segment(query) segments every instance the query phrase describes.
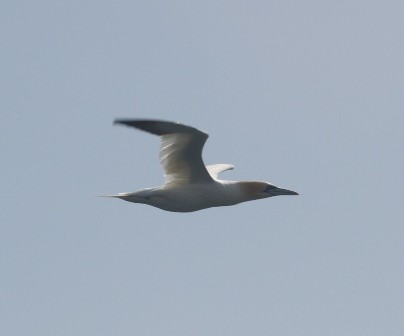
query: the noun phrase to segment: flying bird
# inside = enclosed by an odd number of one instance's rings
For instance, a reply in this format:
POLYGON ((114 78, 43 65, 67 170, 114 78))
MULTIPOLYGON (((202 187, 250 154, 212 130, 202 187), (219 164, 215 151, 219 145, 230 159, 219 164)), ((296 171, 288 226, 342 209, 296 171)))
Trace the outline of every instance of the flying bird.
POLYGON ((233 181, 221 180, 217 177, 222 171, 231 170, 235 167, 230 164, 217 164, 205 166, 202 157, 203 146, 208 138, 207 134, 195 128, 178 123, 158 120, 118 119, 114 123, 136 128, 150 133, 159 136, 161 140, 160 158, 164 171, 165 182, 162 186, 135 191, 106 196, 116 198, 135 203, 140 203, 153 206, 170 212, 192 212, 212 207, 227 206, 249 201, 282 195, 299 195, 295 191, 279 188, 267 182, 259 181, 233 181))

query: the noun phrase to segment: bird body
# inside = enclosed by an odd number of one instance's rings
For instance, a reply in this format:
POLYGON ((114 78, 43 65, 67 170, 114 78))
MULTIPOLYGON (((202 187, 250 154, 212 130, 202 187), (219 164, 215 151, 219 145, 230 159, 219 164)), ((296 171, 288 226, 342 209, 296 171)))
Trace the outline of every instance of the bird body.
POLYGON ((232 170, 234 166, 227 164, 220 164, 205 166, 202 159, 202 148, 209 135, 192 127, 173 122, 150 120, 116 120, 115 123, 137 128, 161 137, 161 144, 160 159, 165 172, 165 184, 159 187, 143 189, 138 191, 109 196, 135 203, 147 204, 167 211, 178 212, 191 212, 213 207, 234 205, 243 202, 280 195, 298 195, 293 191, 279 188, 267 182, 253 181, 227 181, 218 179, 218 174, 226 170, 232 170))
MULTIPOLYGON (((239 182, 227 181, 218 181, 220 180, 207 183, 181 184, 176 185, 170 184, 159 187, 146 189, 134 192, 124 193, 114 196, 130 202, 148 204, 167 211, 180 212, 191 212, 207 208, 213 207, 234 205, 243 202, 248 201, 253 199, 251 194, 244 192, 243 184, 239 182)), ((258 192, 254 199, 269 197, 264 192, 261 196, 258 192)), ((264 190, 265 186, 263 185, 259 190, 264 190)))

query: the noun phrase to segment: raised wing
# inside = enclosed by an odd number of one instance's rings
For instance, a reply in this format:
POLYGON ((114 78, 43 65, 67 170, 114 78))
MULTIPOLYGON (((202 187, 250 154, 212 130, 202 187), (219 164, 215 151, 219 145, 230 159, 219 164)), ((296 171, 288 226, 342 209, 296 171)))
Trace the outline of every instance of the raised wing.
POLYGON ((205 166, 212 177, 212 178, 216 179, 218 178, 218 174, 224 171, 234 169, 234 166, 230 164, 213 164, 215 165, 211 165, 205 166))
POLYGON ((208 137, 206 133, 200 131, 195 128, 178 123, 156 120, 119 119, 114 121, 114 124, 121 124, 132 127, 160 136, 161 138, 160 158, 165 174, 165 184, 176 183, 204 183, 213 181, 204 164, 202 158, 202 153, 203 147, 208 137))

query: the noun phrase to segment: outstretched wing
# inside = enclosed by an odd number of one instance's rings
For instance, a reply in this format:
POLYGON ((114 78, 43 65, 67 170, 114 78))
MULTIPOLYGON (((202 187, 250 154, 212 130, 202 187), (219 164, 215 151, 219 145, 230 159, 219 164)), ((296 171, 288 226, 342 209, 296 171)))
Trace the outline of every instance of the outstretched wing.
POLYGON ((200 131, 195 128, 178 123, 156 120, 119 119, 114 121, 115 124, 121 124, 132 127, 157 135, 161 137, 160 159, 164 170, 165 184, 176 183, 204 183, 213 181, 204 164, 202 158, 202 153, 203 147, 208 137, 206 133, 200 131))
POLYGON ((212 178, 217 179, 219 174, 220 173, 227 170, 231 170, 234 169, 234 166, 230 164, 213 164, 215 165, 211 165, 205 166, 212 177, 212 178))

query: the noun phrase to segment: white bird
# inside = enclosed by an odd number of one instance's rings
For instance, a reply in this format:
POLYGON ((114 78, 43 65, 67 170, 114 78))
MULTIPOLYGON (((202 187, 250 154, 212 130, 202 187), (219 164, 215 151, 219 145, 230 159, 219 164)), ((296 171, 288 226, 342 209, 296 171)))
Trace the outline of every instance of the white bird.
POLYGON ((160 136, 161 140, 160 159, 164 170, 165 182, 162 186, 108 196, 118 198, 129 202, 147 204, 170 212, 191 212, 213 207, 234 205, 243 202, 281 195, 299 195, 294 191, 279 188, 267 182, 255 181, 228 181, 218 179, 218 174, 224 171, 233 169, 234 165, 226 164, 218 164, 205 166, 202 159, 202 149, 209 135, 195 128, 178 123, 156 120, 119 119, 114 121, 114 124, 120 124, 136 128, 160 136))

